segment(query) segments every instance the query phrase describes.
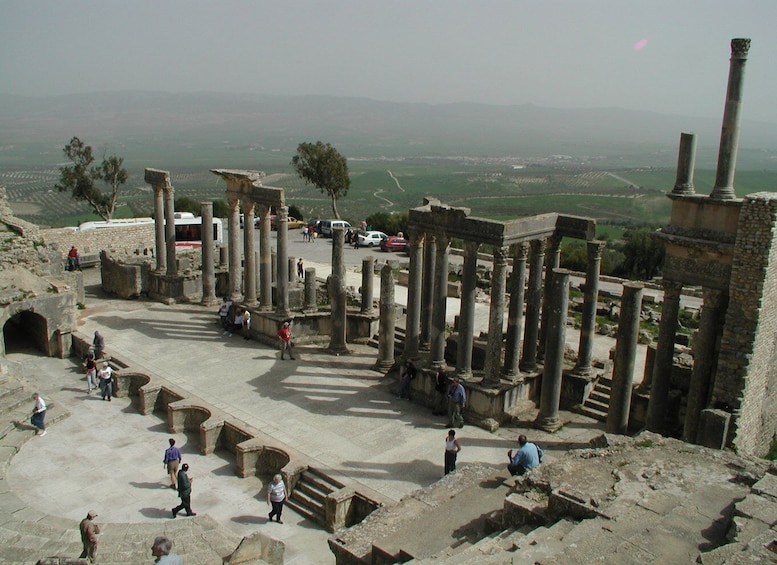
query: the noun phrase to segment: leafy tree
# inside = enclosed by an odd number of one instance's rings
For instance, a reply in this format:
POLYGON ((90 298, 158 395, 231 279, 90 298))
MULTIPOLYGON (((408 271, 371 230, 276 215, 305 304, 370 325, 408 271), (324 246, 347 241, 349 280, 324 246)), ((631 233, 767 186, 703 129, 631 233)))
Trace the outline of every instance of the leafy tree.
POLYGON ((382 231, 387 234, 392 235, 402 231, 407 237, 408 213, 392 214, 385 212, 376 212, 365 219, 366 223, 371 226, 373 230, 382 231))
POLYGON ((289 206, 288 215, 291 217, 295 218, 299 220, 304 220, 304 217, 301 210, 295 205, 291 205, 289 206))
POLYGON ((214 217, 221 218, 227 218, 229 215, 229 207, 227 202, 223 199, 217 199, 213 201, 213 213, 214 217))
POLYGON ((298 145, 297 152, 290 163, 299 176, 308 184, 312 184, 318 188, 321 193, 329 195, 332 201, 332 208, 335 219, 341 219, 337 207, 337 200, 345 196, 350 186, 350 180, 346 158, 342 155, 330 144, 318 141, 314 143, 302 143, 298 145))
POLYGON ((650 280, 659 274, 664 261, 665 251, 663 243, 654 236, 654 231, 649 229, 638 229, 629 231, 624 234, 625 242, 621 251, 625 257, 621 265, 622 275, 631 278, 637 278, 645 280, 650 280))
POLYGON ((85 201, 90 205, 94 212, 104 220, 109 222, 115 210, 119 189, 128 179, 128 173, 123 167, 123 159, 114 155, 106 158, 104 154, 100 166, 92 166, 95 160, 91 146, 86 145, 77 137, 73 137, 68 145, 64 147, 63 151, 73 165, 60 167, 60 182, 54 186, 61 192, 70 191, 73 199, 80 201, 85 201), (101 180, 110 186, 110 192, 106 194, 94 185, 96 180, 101 180))
POLYGON ((200 216, 202 208, 201 203, 192 199, 188 197, 181 197, 175 199, 174 204, 174 210, 178 212, 188 212, 192 213, 196 216, 200 216))

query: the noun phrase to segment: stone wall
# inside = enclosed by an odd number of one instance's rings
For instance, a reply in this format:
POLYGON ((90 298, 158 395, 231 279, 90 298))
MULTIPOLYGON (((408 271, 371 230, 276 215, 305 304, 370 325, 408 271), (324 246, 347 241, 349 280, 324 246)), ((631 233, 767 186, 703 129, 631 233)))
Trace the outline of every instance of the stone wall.
POLYGON ((98 253, 103 250, 108 251, 113 254, 134 254, 138 248, 141 252, 145 249, 149 250, 148 255, 155 249, 154 223, 95 229, 82 231, 71 228, 41 229, 40 233, 45 243, 49 245, 63 253, 67 253, 71 246, 75 246, 81 253, 98 253))
POLYGON ((774 342, 777 331, 777 247, 775 243, 775 229, 777 225, 777 193, 756 193, 746 197, 741 210, 730 284, 730 300, 722 337, 712 407, 725 409, 737 415, 733 432, 733 443, 740 453, 763 455, 768 452, 769 446, 777 427, 777 349, 774 342))

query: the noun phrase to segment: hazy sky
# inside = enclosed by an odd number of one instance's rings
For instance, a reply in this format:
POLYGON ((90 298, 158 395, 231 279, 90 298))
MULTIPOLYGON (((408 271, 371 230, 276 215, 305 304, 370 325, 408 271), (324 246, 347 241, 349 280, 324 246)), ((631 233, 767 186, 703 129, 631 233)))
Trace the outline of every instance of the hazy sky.
POLYGON ((720 117, 723 112, 731 37, 748 37, 753 39, 745 77, 743 118, 776 122, 777 0, 479 0, 243 0, 0 0, 0 92, 25 95, 44 95, 113 90, 214 91, 301 95, 314 94, 367 97, 387 101, 441 103, 467 101, 500 104, 532 103, 554 107, 619 107, 682 115, 720 117))

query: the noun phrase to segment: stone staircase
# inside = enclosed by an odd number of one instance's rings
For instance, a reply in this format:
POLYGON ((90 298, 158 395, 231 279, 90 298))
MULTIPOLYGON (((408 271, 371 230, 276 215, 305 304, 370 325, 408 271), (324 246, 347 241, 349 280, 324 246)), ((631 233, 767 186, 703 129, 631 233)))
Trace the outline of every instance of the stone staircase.
POLYGON ((286 504, 299 514, 325 527, 327 523, 326 519, 325 500, 328 495, 344 487, 342 483, 328 476, 319 470, 309 467, 300 477, 293 491, 286 504))
POLYGON ((582 406, 577 411, 582 414, 603 422, 607 421, 612 384, 611 378, 602 376, 598 380, 588 398, 582 406))
MULTIPOLYGON (((24 443, 35 435, 36 430, 30 423, 30 418, 34 402, 32 398, 33 392, 23 382, 12 376, 5 374, 0 376, 0 447, 6 447, 11 449, 10 456, 15 455, 24 443)), ((47 427, 53 425, 69 416, 69 412, 52 400, 44 396, 47 406, 45 422, 47 427)))
MULTIPOLYGON (((395 359, 400 359, 403 354, 406 335, 405 328, 397 325, 395 328, 394 349, 394 353, 395 359)), ((379 349, 379 334, 375 334, 368 340, 367 344, 375 349, 379 349)))

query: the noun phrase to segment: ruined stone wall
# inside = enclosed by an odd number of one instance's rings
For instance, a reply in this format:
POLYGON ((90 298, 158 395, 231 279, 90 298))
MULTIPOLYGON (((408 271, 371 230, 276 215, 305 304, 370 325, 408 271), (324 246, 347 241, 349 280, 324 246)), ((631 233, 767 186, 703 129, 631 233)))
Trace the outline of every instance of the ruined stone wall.
POLYGON ((730 301, 727 312, 716 376, 713 403, 717 407, 724 407, 736 414, 733 442, 740 453, 763 456, 767 451, 777 427, 777 350, 775 343, 777 332, 777 247, 775 239, 777 224, 777 193, 755 193, 746 198, 741 209, 730 283, 730 301))
POLYGON ((67 253, 71 246, 75 246, 81 253, 98 253, 102 250, 106 250, 113 254, 134 254, 137 249, 155 249, 154 223, 146 224, 80 231, 70 228, 42 229, 40 232, 46 244, 50 245, 63 253, 67 253))

